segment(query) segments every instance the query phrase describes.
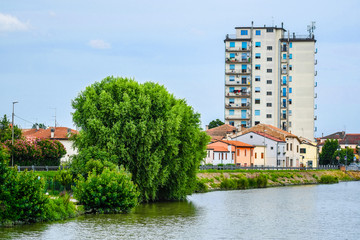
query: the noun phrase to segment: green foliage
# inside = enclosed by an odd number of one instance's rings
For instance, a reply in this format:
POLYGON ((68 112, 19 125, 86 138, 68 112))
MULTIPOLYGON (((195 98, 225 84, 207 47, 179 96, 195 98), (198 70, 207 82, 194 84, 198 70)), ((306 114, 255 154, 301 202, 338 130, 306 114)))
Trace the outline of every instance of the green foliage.
POLYGON ((119 165, 123 165, 132 175, 133 182, 138 185, 141 195, 140 199, 144 201, 167 200, 183 199, 195 189, 196 183, 196 172, 201 161, 206 155, 206 148, 209 138, 200 128, 200 115, 187 105, 185 100, 177 99, 161 85, 149 82, 143 84, 124 78, 109 77, 100 82, 97 82, 88 87, 73 100, 72 105, 75 110, 73 114, 73 122, 82 129, 79 135, 75 137, 75 143, 83 157, 78 157, 73 165, 77 172, 82 173, 89 159, 106 160, 119 165))
POLYGON ((76 182, 76 187, 74 187, 74 196, 80 203, 84 205, 85 210, 89 210, 94 212, 107 213, 127 212, 137 205, 137 198, 139 197, 139 193, 136 188, 135 184, 131 180, 131 176, 122 169, 111 170, 107 168, 105 168, 102 173, 98 174, 95 171, 90 173, 86 180, 81 174, 76 182))
POLYGON ((49 199, 45 212, 45 219, 49 221, 62 220, 74 217, 78 215, 78 210, 77 212, 75 205, 70 201, 70 197, 67 193, 65 195, 58 198, 53 199, 49 199))
POLYGON ((256 179, 256 183, 258 188, 266 188, 267 186, 267 176, 263 174, 259 174, 261 175, 258 175, 256 179))
POLYGON ((338 177, 337 177, 330 175, 322 175, 319 181, 319 183, 327 184, 338 183, 339 181, 338 177))
POLYGON ((206 185, 207 179, 197 179, 195 191, 194 189, 194 192, 199 193, 209 192, 208 191, 208 186, 206 185))
POLYGON ((35 123, 32 125, 32 129, 36 129, 40 128, 42 129, 46 129, 48 128, 44 125, 46 124, 40 123, 35 123))
POLYGON ((4 184, 0 198, 0 207, 2 210, 0 213, 0 217, 1 221, 22 222, 37 222, 45 219, 45 212, 48 201, 48 197, 44 193, 44 180, 38 177, 35 173, 26 171, 18 173, 15 169, 9 169, 9 171, 4 184))
POLYGON ((214 120, 213 120, 209 123, 208 128, 209 129, 214 128, 220 126, 224 124, 225 123, 218 119, 214 120))
MULTIPOLYGON (((337 150, 335 151, 333 157, 335 159, 336 159, 338 155, 339 159, 339 162, 340 164, 344 164, 347 163, 347 165, 348 165, 353 162, 354 154, 354 150, 351 148, 343 148, 345 149, 337 150), (345 161, 345 156, 347 157, 347 161, 345 161)), ((338 160, 334 160, 337 162, 335 162, 337 165, 338 161, 338 160)))
POLYGON ((261 174, 254 178, 247 178, 243 176, 242 176, 238 178, 224 178, 220 184, 220 188, 229 190, 230 189, 240 189, 259 188, 266 188, 267 186, 267 179, 266 175, 262 174, 261 174))
MULTIPOLYGON (((4 116, 0 121, 0 142, 4 142, 12 139, 12 130, 10 121, 8 120, 6 115, 4 115, 4 116)), ((18 128, 15 124, 14 129, 14 139, 20 139, 22 136, 22 132, 20 128, 18 128)))
POLYGON ((321 152, 319 156, 319 161, 320 165, 334 164, 335 162, 335 158, 334 154, 337 149, 339 146, 338 141, 335 139, 327 139, 325 142, 321 152))
POLYGON ((66 192, 66 189, 69 189, 70 191, 71 185, 73 182, 73 177, 70 171, 71 170, 63 169, 61 170, 59 169, 55 177, 55 179, 61 183, 64 187, 66 192))
POLYGON ((14 144, 13 146, 10 139, 4 143, 10 151, 14 158, 14 164, 22 166, 32 166, 30 165, 43 166, 45 165, 50 166, 56 166, 60 165, 60 159, 64 156, 66 152, 65 148, 62 143, 56 140, 42 139, 38 139, 31 141, 27 141, 22 139, 14 140, 14 144))

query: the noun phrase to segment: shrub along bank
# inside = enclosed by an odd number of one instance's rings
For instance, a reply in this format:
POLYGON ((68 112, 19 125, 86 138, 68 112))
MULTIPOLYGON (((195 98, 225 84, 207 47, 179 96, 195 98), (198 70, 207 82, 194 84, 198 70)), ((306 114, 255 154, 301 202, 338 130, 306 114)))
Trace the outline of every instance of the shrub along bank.
POLYGON ((243 189, 258 188, 278 186, 297 185, 327 183, 337 183, 340 181, 345 181, 360 180, 360 172, 343 172, 339 170, 325 170, 303 171, 298 171, 294 170, 290 171, 270 171, 252 170, 216 171, 212 170, 210 171, 199 171, 197 174, 198 180, 196 192, 205 192, 210 190, 243 189))

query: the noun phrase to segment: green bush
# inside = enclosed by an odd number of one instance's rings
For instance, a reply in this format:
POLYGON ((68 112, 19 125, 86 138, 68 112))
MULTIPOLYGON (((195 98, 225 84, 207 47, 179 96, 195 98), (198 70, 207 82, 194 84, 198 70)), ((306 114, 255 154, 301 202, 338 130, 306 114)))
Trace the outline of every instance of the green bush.
POLYGON ((226 190, 233 189, 237 189, 237 181, 233 179, 225 178, 220 184, 220 188, 223 189, 228 189, 226 190))
POLYGON ((329 175, 322 175, 319 181, 319 183, 327 184, 338 183, 339 181, 339 179, 337 177, 329 175))
POLYGON ((77 212, 75 205, 70 201, 70 197, 67 193, 65 195, 55 199, 49 199, 49 201, 46 208, 45 215, 45 219, 50 221, 61 220, 74 217, 78 215, 78 210, 77 212))
POLYGON ((26 171, 18 173, 15 169, 9 169, 9 171, 2 189, 0 204, 1 211, 0 212, 0 218, 2 222, 10 221, 11 222, 34 222, 46 220, 45 213, 49 199, 44 193, 44 188, 45 184, 44 180, 37 176, 35 173, 26 171))
POLYGON ((62 186, 64 186, 64 191, 69 190, 71 189, 71 185, 73 182, 73 177, 70 171, 71 170, 63 169, 61 170, 59 169, 55 177, 55 180, 61 183, 62 186))
POLYGON ((249 182, 247 178, 245 177, 240 177, 242 178, 238 178, 237 181, 237 189, 248 189, 249 187, 249 182))
POLYGON ((137 205, 137 201, 139 194, 135 185, 131 180, 131 176, 129 173, 125 172, 123 168, 120 169, 112 170, 105 168, 102 173, 98 174, 94 171, 90 173, 86 180, 81 174, 76 182, 76 187, 74 187, 74 196, 80 203, 84 205, 85 210, 103 213, 109 213, 128 212, 137 205))
POLYGON ((256 184, 258 188, 266 188, 267 186, 267 176, 263 174, 261 174, 257 176, 256 180, 256 184))
POLYGON ((204 179, 197 179, 196 190, 195 188, 194 192, 199 193, 201 193, 208 192, 208 186, 204 183, 206 182, 202 180, 204 179))

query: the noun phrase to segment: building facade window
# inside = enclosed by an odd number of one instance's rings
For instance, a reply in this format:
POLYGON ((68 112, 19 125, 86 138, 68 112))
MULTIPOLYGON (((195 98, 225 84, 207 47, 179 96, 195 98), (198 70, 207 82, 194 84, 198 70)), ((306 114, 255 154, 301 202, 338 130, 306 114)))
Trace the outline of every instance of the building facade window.
POLYGON ((229 81, 235 81, 235 76, 234 75, 230 75, 229 77, 229 81))
POLYGON ((272 114, 266 114, 266 118, 272 118, 272 114))
POLYGON ((267 73, 272 73, 272 69, 267 69, 267 73))
POLYGON ((290 66, 289 64, 289 70, 292 70, 293 69, 291 64, 290 66))
POLYGON ((255 93, 260 93, 260 87, 255 87, 255 93))
POLYGON ((242 84, 247 84, 247 78, 244 76, 242 76, 241 81, 242 84))
POLYGON ((261 35, 261 30, 256 30, 256 35, 261 35))
POLYGON ((300 153, 301 153, 305 154, 306 152, 306 148, 300 148, 300 153))
POLYGON ((267 108, 268 107, 272 107, 272 103, 266 103, 267 108))
POLYGON ((260 110, 255 110, 255 116, 260 116, 260 110))
POLYGON ((293 55, 291 54, 289 54, 289 59, 292 59, 293 57, 293 55))
POLYGON ((289 48, 292 48, 292 42, 289 43, 289 48))
POLYGON ((289 76, 289 82, 292 82, 292 76, 289 76))
POLYGON ((255 47, 261 47, 261 42, 255 42, 255 47))
POLYGON ((267 60, 267 61, 271 62, 272 61, 272 57, 268 57, 267 60))
POLYGON ((234 104, 235 103, 235 99, 234 98, 230 98, 229 100, 229 104, 234 104))
POLYGON ((230 58, 232 58, 230 59, 235 58, 235 53, 230 53, 230 58))
POLYGON ((255 65, 255 69, 258 70, 262 69, 261 68, 261 66, 262 65, 259 64, 255 65))
POLYGON ((268 28, 267 27, 266 32, 273 32, 274 29, 272 28, 268 28))
POLYGON ((242 42, 242 50, 246 50, 247 48, 247 42, 242 42))
POLYGON ((255 104, 260 104, 260 99, 258 98, 256 99, 255 100, 255 104))
POLYGON ((233 116, 235 112, 234 111, 232 108, 230 111, 229 109, 229 115, 232 116, 233 116))
POLYGON ((267 46, 267 50, 272 50, 272 46, 267 46))
POLYGON ((260 124, 260 121, 255 121, 254 124, 256 125, 260 124))
POLYGON ((260 76, 255 76, 255 81, 260 82, 260 76))
POLYGON ((229 66, 230 70, 235 70, 235 65, 234 64, 230 64, 229 66))
POLYGON ((289 99, 289 104, 292 104, 292 99, 289 99))
POLYGON ((267 94, 265 95, 270 96, 272 95, 272 91, 267 91, 267 94))
POLYGON ((283 59, 286 59, 287 58, 286 54, 283 54, 283 59))
POLYGON ((256 59, 260 59, 261 58, 261 54, 259 53, 255 53, 255 57, 256 59))
POLYGON ((287 92, 286 88, 283 88, 282 92, 282 96, 285 97, 286 97, 286 92, 287 92))
POLYGON ((290 86, 289 90, 289 93, 292 93, 292 88, 290 86))
POLYGON ((230 42, 230 47, 235 47, 235 42, 230 42))
POLYGON ((241 30, 241 35, 248 35, 248 30, 241 30))
POLYGON ((272 80, 267 80, 267 84, 272 84, 272 80))
POLYGON ((285 85, 286 85, 287 80, 286 82, 286 76, 283 76, 282 84, 285 85))

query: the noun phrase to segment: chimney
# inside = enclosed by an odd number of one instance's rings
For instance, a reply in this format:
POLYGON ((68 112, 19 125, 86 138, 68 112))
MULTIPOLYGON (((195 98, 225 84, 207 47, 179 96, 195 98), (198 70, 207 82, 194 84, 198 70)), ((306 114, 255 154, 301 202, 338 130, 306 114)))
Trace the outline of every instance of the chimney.
POLYGON ((68 128, 67 131, 67 137, 70 137, 71 135, 71 128, 68 128))
POLYGON ((283 22, 281 22, 281 28, 283 28, 283 22))
POLYGON ((205 130, 208 130, 209 129, 207 124, 206 126, 205 124, 205 130))
POLYGON ((51 138, 54 138, 55 130, 55 128, 51 128, 51 138))

